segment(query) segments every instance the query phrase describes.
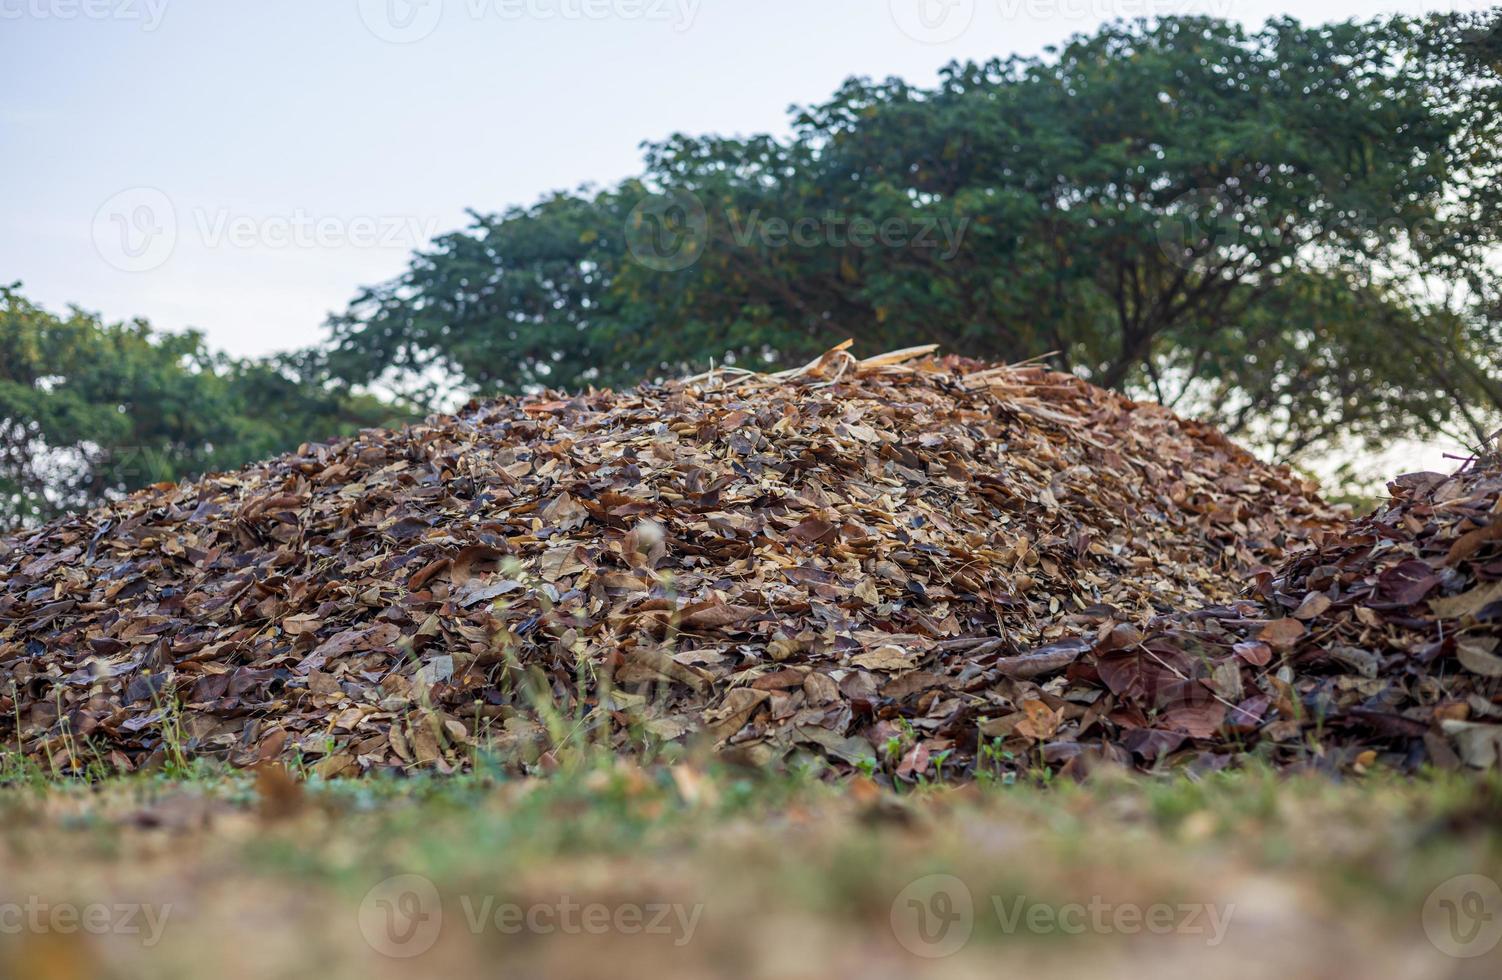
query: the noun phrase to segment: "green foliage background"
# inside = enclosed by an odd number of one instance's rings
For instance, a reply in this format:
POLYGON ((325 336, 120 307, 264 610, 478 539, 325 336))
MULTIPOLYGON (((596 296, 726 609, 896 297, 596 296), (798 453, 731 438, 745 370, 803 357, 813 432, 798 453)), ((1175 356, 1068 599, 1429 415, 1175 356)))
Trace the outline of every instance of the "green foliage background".
POLYGON ((315 359, 306 354, 259 360, 236 360, 209 351, 199 333, 157 334, 145 322, 109 323, 76 308, 61 317, 29 303, 13 286, 0 289, 0 430, 0 525, 33 523, 73 508, 91 505, 144 485, 208 471, 228 469, 296 447, 302 441, 329 437, 401 419, 404 409, 318 378, 315 359))

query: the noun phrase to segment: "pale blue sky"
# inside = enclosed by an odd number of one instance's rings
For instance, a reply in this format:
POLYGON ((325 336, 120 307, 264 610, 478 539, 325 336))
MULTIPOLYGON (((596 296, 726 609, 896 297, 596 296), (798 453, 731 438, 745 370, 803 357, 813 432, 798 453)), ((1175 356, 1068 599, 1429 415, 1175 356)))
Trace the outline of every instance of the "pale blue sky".
POLYGON ((358 287, 397 275, 413 246, 464 223, 464 208, 492 211, 584 182, 611 182, 638 169, 640 142, 676 132, 784 132, 788 105, 824 99, 847 75, 898 76, 927 83, 948 60, 1030 52, 1118 16, 1206 11, 1255 23, 1284 12, 1312 22, 1401 10, 1481 9, 1483 2, 1177 0, 194 0, 0 0, 0 280, 23 280, 28 296, 58 310, 70 301, 117 319, 141 314, 163 329, 202 328, 217 347, 247 355, 317 342, 326 313, 342 308, 358 287))

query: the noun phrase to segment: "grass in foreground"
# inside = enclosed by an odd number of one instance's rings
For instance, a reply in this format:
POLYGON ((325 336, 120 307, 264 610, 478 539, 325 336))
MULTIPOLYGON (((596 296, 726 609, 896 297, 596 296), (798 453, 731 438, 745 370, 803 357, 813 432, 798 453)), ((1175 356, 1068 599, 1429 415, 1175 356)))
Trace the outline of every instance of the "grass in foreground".
POLYGON ((1494 976, 1502 910, 1486 881, 1502 879, 1502 781, 1440 774, 1409 780, 1377 774, 1343 783, 1255 771, 1159 782, 1110 775, 1085 785, 933 788, 899 796, 863 780, 833 786, 808 778, 681 766, 649 770, 607 761, 541 779, 509 780, 481 775, 300 784, 280 774, 202 774, 191 780, 139 775, 88 786, 35 780, 0 789, 0 948, 6 977, 528 975, 599 976, 755 976, 905 975, 920 970, 960 976, 1046 969, 1052 975, 1147 969, 1161 975, 1265 975, 1494 976))

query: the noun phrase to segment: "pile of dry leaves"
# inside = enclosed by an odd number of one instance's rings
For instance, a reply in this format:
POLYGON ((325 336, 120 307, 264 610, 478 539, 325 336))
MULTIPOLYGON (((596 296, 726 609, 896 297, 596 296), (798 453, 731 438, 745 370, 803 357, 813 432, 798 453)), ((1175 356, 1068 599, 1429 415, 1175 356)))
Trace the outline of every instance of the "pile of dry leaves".
POLYGON ((1070 668, 1057 698, 1044 694, 1044 704, 1062 709, 1060 739, 1044 747, 1061 755, 1092 760, 1091 741, 1124 762, 1123 748, 1141 762, 1181 751, 1203 765, 1222 766, 1250 747, 1272 762, 1363 768, 1377 762, 1409 770, 1423 764, 1494 768, 1502 751, 1502 536, 1502 468, 1493 463, 1450 475, 1417 472, 1390 483, 1391 501, 1377 513, 1323 537, 1317 548, 1293 556, 1276 571, 1258 574, 1246 601, 1158 618, 1144 631, 1113 623, 1099 632, 1088 656, 1070 668))
POLYGON ((483 750, 516 765, 544 762, 561 745, 653 746, 693 742, 759 765, 806 755, 911 779, 1039 764, 1080 768, 1099 758, 1218 766, 1251 749, 1298 760, 1370 744, 1411 760, 1452 746, 1475 762, 1491 737, 1489 688, 1502 560, 1494 478, 1408 480, 1395 508, 1348 531, 1300 478, 1256 461, 1212 429, 1036 366, 990 366, 916 349, 860 361, 838 348, 802 370, 769 377, 731 370, 638 390, 496 401, 403 429, 313 446, 240 472, 144 490, 117 504, 6 539, 0 583, 0 740, 57 770, 128 769, 184 757, 302 761, 328 776, 399 767, 459 768, 483 750), (1251 575, 1261 592, 1239 603, 1251 575))

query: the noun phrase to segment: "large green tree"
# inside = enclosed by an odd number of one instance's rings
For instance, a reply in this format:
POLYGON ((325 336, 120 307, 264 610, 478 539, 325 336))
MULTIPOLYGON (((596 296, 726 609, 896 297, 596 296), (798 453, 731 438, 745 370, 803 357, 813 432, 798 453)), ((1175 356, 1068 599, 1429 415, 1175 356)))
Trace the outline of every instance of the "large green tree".
POLYGON ((197 332, 159 333, 142 321, 112 324, 76 308, 61 317, 30 303, 11 285, 0 292, 0 438, 0 530, 106 500, 143 485, 229 468, 296 446, 400 418, 401 409, 326 381, 314 357, 239 360, 210 352, 197 332))
POLYGON ((1502 403, 1494 377, 1498 340, 1491 259, 1502 231, 1502 166, 1495 21, 1454 16, 1307 27, 1287 18, 1254 30, 1203 17, 1115 23, 1042 56, 950 65, 932 89, 897 80, 851 80, 826 103, 797 111, 791 139, 678 136, 648 148, 644 175, 605 190, 555 195, 531 207, 483 216, 416 256, 402 277, 365 291, 332 324, 334 370, 355 383, 381 379, 428 399, 448 380, 471 392, 632 381, 717 362, 794 363, 850 336, 867 352, 931 341, 952 352, 1017 359, 1048 353, 1061 368, 1209 417, 1286 457, 1335 444, 1447 429, 1477 439, 1502 403))

